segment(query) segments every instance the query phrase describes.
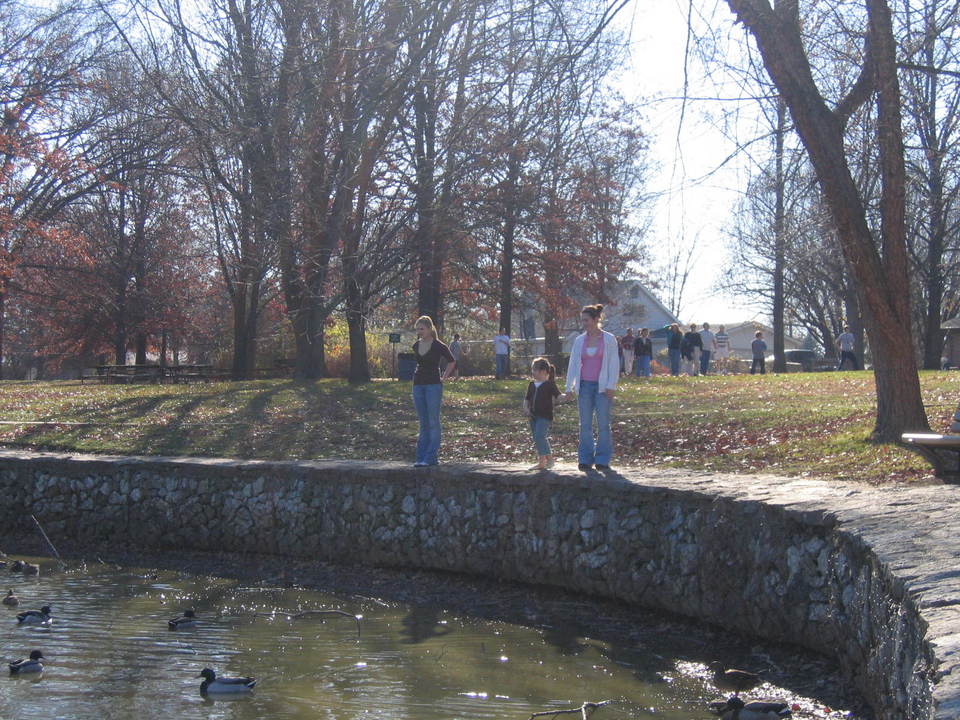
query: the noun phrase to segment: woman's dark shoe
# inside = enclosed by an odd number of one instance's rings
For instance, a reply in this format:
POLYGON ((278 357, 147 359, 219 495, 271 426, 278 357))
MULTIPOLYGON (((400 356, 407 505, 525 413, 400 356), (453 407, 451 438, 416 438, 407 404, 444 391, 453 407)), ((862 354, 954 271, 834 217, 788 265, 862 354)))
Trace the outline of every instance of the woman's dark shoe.
POLYGON ((582 471, 588 471, 592 469, 592 466, 589 464, 580 463, 579 465, 578 463, 578 469, 582 471))
POLYGON ((605 464, 597 463, 595 466, 598 471, 608 471, 611 469, 609 465, 605 464))

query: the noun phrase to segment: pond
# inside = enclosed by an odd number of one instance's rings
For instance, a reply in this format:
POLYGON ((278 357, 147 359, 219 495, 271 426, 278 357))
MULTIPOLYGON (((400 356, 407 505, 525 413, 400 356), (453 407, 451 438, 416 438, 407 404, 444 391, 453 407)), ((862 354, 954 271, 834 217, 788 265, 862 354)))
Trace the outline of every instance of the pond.
MULTIPOLYGON (((233 578, 193 574, 178 570, 70 563, 64 572, 48 559, 30 559, 41 564, 40 577, 25 577, 0 568, 0 591, 11 587, 22 602, 19 608, 0 607, 0 639, 4 659, 13 660, 39 648, 46 658, 43 676, 0 678, 0 717, 157 720, 171 718, 231 719, 378 718, 426 720, 460 718, 524 720, 534 712, 575 707, 586 701, 617 700, 592 716, 598 720, 652 717, 679 720, 711 717, 705 704, 719 695, 709 682, 707 647, 702 658, 691 657, 689 646, 671 650, 671 644, 696 631, 662 631, 650 627, 643 642, 593 639, 575 624, 551 625, 547 616, 531 617, 530 626, 480 618, 438 605, 406 604, 365 596, 326 593, 297 587, 273 587, 233 578), (206 666, 225 676, 255 676, 258 685, 249 696, 228 700, 204 700, 197 675, 206 666), (53 620, 47 627, 17 627, 16 612, 51 604, 53 620), (169 631, 167 621, 189 607, 195 609, 200 622, 192 629, 169 631), (362 618, 359 625, 351 618, 293 614, 316 609, 339 609, 362 618)), ((788 698, 813 717, 851 717, 817 699, 771 685, 763 693, 788 698)))

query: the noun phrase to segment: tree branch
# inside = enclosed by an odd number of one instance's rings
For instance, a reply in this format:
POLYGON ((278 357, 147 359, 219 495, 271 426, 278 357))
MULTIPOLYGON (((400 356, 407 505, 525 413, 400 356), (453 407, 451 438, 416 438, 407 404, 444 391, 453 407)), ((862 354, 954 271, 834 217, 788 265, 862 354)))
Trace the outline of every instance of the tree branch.
POLYGON ((584 702, 580 707, 569 709, 535 712, 530 715, 528 720, 532 720, 537 717, 550 716, 554 717, 563 714, 580 714, 582 719, 585 720, 597 709, 614 702, 612 699, 599 702, 584 702))

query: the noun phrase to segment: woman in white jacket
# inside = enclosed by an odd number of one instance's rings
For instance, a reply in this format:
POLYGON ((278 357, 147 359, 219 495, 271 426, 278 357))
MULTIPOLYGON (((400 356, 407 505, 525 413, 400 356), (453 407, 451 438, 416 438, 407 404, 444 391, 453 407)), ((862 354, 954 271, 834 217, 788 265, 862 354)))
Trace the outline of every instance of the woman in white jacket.
POLYGON ((578 465, 580 470, 589 470, 594 464, 598 470, 609 470, 612 454, 611 407, 620 372, 620 363, 616 336, 600 328, 603 306, 598 304, 583 307, 581 316, 585 332, 575 339, 572 348, 566 378, 566 398, 577 393, 580 425, 579 436, 578 465), (594 415, 598 425, 597 440, 594 444, 593 423, 594 415))

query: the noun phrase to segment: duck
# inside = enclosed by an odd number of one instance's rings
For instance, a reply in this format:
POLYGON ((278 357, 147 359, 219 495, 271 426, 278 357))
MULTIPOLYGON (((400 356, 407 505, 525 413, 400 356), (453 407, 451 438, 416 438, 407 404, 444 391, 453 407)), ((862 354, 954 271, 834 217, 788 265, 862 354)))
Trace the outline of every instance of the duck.
POLYGON ((10 573, 18 573, 23 571, 24 566, 24 562, 20 560, 16 560, 11 564, 10 569, 10 573))
POLYGON ((169 630, 175 630, 195 627, 197 622, 195 611, 192 609, 188 609, 182 615, 168 621, 168 626, 169 630))
POLYGON ((715 687, 721 690, 734 692, 734 697, 738 697, 739 692, 751 690, 761 682, 760 674, 737 669, 726 669, 722 663, 716 661, 711 663, 709 667, 714 672, 712 680, 715 687))
POLYGON ((51 606, 45 605, 38 610, 31 610, 19 613, 16 617, 20 625, 46 624, 50 619, 51 613, 51 606))
POLYGON ((9 663, 10 674, 13 675, 35 673, 43 672, 43 664, 39 661, 45 658, 40 650, 33 650, 30 654, 28 659, 22 659, 9 663))
POLYGON ((788 703, 780 701, 753 701, 745 703, 738 696, 732 696, 724 701, 714 702, 710 704, 711 711, 723 720, 778 720, 791 717, 791 710, 788 703))
POLYGON ((0 602, 4 605, 12 607, 18 606, 20 603, 19 598, 15 595, 13 590, 11 588, 5 597, 0 602))
POLYGON ((204 668, 198 676, 205 679, 201 684, 200 689, 201 694, 237 694, 250 692, 256 684, 256 679, 247 677, 241 678, 218 678, 214 670, 210 668, 204 668))
POLYGON ((35 576, 39 575, 40 571, 39 565, 34 564, 27 562, 22 562, 22 573, 26 576, 30 575, 35 576))

